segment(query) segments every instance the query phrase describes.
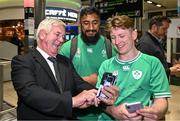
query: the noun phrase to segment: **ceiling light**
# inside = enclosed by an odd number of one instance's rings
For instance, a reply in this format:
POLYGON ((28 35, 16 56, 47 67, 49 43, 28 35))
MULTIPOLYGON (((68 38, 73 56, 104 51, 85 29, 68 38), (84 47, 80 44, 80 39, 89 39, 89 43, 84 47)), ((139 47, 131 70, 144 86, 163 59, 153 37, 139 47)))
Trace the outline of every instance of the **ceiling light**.
POLYGON ((150 0, 143 0, 147 2, 145 3, 151 4, 160 8, 167 8, 161 4, 155 2, 150 0))
POLYGON ((146 3, 152 4, 152 1, 149 0, 145 2, 148 2, 146 3))
POLYGON ((158 4, 155 5, 158 7, 162 7, 162 5, 158 4))

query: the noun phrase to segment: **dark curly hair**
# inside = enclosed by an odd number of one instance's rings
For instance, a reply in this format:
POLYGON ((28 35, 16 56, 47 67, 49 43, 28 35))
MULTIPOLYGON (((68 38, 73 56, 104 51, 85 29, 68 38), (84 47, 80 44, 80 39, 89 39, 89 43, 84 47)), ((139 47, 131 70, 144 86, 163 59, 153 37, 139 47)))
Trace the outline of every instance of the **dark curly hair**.
POLYGON ((157 26, 161 26, 164 24, 161 22, 167 21, 165 22, 171 23, 171 21, 168 17, 159 15, 160 16, 156 16, 152 17, 152 18, 149 23, 149 29, 150 29, 153 27, 151 26, 155 24, 157 26))
POLYGON ((94 13, 100 17, 100 13, 98 9, 95 7, 85 7, 81 9, 80 12, 80 19, 85 15, 93 14, 94 13))

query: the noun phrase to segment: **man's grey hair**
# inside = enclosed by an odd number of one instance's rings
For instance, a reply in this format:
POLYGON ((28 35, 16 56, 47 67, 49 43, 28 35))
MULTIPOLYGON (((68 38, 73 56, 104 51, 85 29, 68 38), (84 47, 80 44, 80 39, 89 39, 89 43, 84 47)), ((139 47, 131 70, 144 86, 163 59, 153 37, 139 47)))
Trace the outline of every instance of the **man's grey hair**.
POLYGON ((36 36, 37 41, 40 39, 38 37, 40 30, 44 29, 47 33, 51 31, 53 25, 54 26, 58 26, 56 25, 64 26, 65 28, 66 24, 61 20, 52 18, 47 18, 43 20, 42 20, 39 25, 37 29, 36 36))

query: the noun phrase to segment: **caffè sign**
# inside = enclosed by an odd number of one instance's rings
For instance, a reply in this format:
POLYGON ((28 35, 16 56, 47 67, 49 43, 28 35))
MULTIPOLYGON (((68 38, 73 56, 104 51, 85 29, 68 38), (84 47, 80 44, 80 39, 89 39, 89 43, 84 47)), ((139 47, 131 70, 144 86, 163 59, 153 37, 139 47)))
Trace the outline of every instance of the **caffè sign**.
POLYGON ((65 8, 50 7, 46 7, 45 14, 47 18, 55 18, 63 20, 74 21, 76 22, 78 18, 78 12, 74 10, 65 8))

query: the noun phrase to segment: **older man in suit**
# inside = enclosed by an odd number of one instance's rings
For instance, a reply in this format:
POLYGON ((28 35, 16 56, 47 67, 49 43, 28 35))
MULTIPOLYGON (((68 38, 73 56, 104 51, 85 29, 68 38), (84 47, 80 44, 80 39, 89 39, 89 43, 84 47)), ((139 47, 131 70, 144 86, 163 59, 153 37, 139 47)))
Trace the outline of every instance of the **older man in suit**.
MULTIPOLYGON (((44 19, 40 24, 37 30, 37 48, 32 50, 28 54, 15 56, 12 61, 12 79, 14 87, 17 92, 18 96, 17 119, 20 120, 53 120, 70 119, 74 119, 73 114, 73 108, 85 108, 93 105, 97 106, 99 104, 100 100, 96 98, 97 91, 93 86, 86 82, 82 80, 80 76, 76 72, 70 60, 65 57, 61 55, 57 55, 58 47, 62 45, 64 41, 65 31, 65 25, 62 21, 55 19, 44 19), (56 61, 56 66, 54 66, 54 62, 48 57, 54 58, 56 61), (59 73, 58 75, 56 71, 58 69, 59 73)), ((109 98, 109 100, 103 101, 107 104, 112 104, 115 99, 115 95, 117 95, 117 92, 115 88, 111 88, 109 92, 106 91, 105 93, 114 98, 109 98)))

